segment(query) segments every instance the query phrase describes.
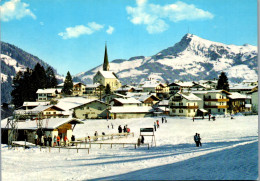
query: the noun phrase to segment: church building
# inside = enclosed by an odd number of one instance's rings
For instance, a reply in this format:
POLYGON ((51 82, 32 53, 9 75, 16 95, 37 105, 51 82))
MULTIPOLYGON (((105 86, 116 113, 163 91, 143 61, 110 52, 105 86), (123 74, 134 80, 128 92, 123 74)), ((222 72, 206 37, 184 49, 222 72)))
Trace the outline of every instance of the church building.
POLYGON ((99 70, 96 74, 93 79, 93 83, 99 83, 104 86, 105 86, 109 85, 112 92, 113 91, 114 91, 121 87, 121 84, 118 78, 114 72, 109 70, 110 68, 108 60, 107 50, 107 46, 105 46, 105 53, 104 57, 103 70, 99 70))

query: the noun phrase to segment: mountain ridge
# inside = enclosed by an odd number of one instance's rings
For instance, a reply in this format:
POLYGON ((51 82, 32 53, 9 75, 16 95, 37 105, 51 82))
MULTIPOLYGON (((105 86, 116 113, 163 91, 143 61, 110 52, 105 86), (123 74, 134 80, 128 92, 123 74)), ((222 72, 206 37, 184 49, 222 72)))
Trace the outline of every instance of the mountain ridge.
MULTIPOLYGON (((258 72, 257 57, 258 55, 256 46, 245 44, 241 46, 235 45, 229 45, 204 39, 192 34, 185 34, 180 41, 174 45, 163 50, 154 55, 145 57, 146 56, 137 56, 129 58, 128 60, 124 59, 118 59, 110 62, 110 69, 118 75, 123 84, 131 83, 132 82, 139 83, 152 76, 158 79, 158 80, 170 82, 177 80, 190 81, 197 80, 218 78, 221 71, 226 71, 230 80, 233 82, 249 79, 257 79, 258 72), (245 75, 246 71, 250 74, 245 75), (239 76, 235 76, 236 72, 239 76)), ((102 68, 101 65, 88 71, 75 75, 86 83, 91 83, 93 75, 102 68)))

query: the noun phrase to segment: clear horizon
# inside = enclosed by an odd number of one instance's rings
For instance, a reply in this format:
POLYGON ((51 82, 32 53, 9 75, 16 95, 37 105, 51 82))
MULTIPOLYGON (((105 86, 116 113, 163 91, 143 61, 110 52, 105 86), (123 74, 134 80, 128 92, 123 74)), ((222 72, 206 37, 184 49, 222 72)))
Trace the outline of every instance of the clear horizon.
POLYGON ((190 33, 211 41, 220 42, 226 44, 242 45, 247 44, 257 46, 257 0, 216 0, 208 1, 202 0, 190 1, 186 0, 180 1, 164 0, 160 1, 152 0, 127 0, 123 1, 117 0, 98 0, 100 1, 89 0, 85 1, 81 0, 74 1, 70 0, 60 1, 55 1, 47 0, 43 2, 28 0, 8 0, 1 3, 1 21, 2 41, 12 44, 43 60, 55 68, 59 74, 66 75, 68 70, 73 75, 87 71, 103 63, 104 56, 105 42, 107 42, 108 56, 110 62, 115 59, 128 59, 135 56, 152 56, 160 51, 169 47, 180 41, 185 34, 190 33))

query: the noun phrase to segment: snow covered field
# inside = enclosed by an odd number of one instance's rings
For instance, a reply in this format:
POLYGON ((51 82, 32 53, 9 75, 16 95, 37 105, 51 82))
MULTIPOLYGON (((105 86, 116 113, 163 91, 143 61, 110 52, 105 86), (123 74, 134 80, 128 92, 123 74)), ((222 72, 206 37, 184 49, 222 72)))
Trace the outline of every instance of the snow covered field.
MULTIPOLYGON (((92 145, 89 155, 86 150, 79 150, 78 154, 76 150, 63 150, 59 153, 58 149, 44 150, 40 151, 40 148, 25 149, 21 148, 13 150, 8 150, 6 145, 2 145, 2 180, 112 180, 220 180, 256 180, 258 177, 258 116, 236 116, 235 119, 225 118, 217 118, 216 121, 200 120, 193 122, 191 118, 187 118, 167 117, 167 123, 161 124, 161 117, 155 118, 151 118, 120 120, 87 120, 84 125, 76 125, 74 132, 76 138, 84 137, 88 135, 94 135, 95 130, 99 133, 104 132, 107 134, 116 133, 118 125, 124 126, 126 123, 133 133, 134 131, 134 137, 123 138, 104 141, 105 142, 119 142, 136 143, 139 135, 140 128, 152 127, 155 120, 159 118, 160 124, 160 128, 155 132, 156 142, 156 147, 152 147, 148 151, 147 146, 142 146, 136 149, 131 145, 123 147, 120 145, 114 145, 112 149, 109 145, 103 145, 101 149, 98 145, 92 145), (193 137, 195 133, 200 133, 202 140, 202 147, 195 147, 193 137), (111 122, 115 126, 111 130, 111 122), (106 125, 110 125, 109 129, 106 125)), ((151 143, 151 138, 145 137, 145 143, 151 143)))

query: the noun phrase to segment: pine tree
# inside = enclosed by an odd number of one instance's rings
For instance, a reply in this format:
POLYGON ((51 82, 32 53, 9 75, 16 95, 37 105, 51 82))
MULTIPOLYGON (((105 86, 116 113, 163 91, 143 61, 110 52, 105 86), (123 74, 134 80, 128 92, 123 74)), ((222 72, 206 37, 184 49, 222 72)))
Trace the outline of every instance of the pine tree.
POLYGON ((217 85, 217 90, 224 90, 229 91, 229 86, 228 79, 225 73, 226 72, 221 72, 221 76, 220 74, 217 85))
POLYGON ((54 73, 53 69, 50 67, 48 67, 46 71, 47 80, 47 84, 46 87, 49 88, 55 88, 56 87, 58 83, 57 84, 57 80, 54 73))
POLYGON ((105 94, 111 94, 111 89, 109 84, 107 84, 105 88, 105 94))
POLYGON ((64 94, 69 95, 71 95, 73 90, 73 83, 72 78, 69 71, 67 73, 66 79, 65 77, 64 85, 62 90, 64 94))
POLYGON ((12 102, 15 106, 15 108, 17 108, 23 105, 24 99, 23 101, 23 96, 21 95, 22 93, 22 79, 23 73, 19 71, 13 79, 13 88, 14 88, 11 93, 12 98, 12 102))

